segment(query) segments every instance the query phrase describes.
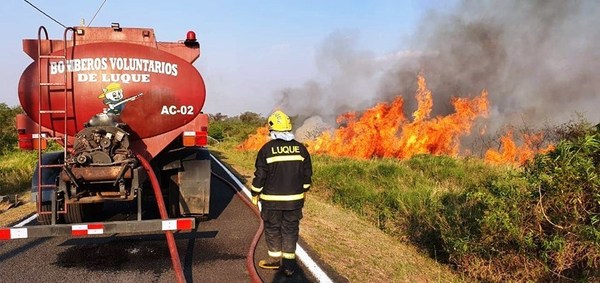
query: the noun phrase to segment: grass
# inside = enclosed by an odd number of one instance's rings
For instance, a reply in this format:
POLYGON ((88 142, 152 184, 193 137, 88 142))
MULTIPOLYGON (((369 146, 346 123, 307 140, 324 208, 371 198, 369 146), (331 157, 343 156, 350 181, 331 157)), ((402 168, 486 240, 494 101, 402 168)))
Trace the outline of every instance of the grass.
POLYGON ((0 155, 0 195, 8 195, 12 202, 17 195, 20 205, 5 211, 1 213, 0 222, 0 227, 5 227, 14 223, 23 218, 24 215, 33 214, 36 210, 35 203, 30 202, 30 195, 31 179, 33 172, 34 166, 37 160, 37 152, 9 151, 0 155))
POLYGON ((37 158, 36 152, 15 151, 11 151, 0 155, 0 195, 4 195, 21 194, 27 191, 31 184, 31 178, 37 158))
POLYGON ((315 197, 308 195, 301 225, 301 237, 318 253, 320 257, 339 273, 352 282, 465 282, 469 281, 454 272, 449 268, 422 254, 417 248, 383 232, 369 222, 338 205, 332 204, 315 197))
MULTIPOLYGON (((397 210, 414 211, 428 206, 428 197, 440 190, 447 190, 446 186, 441 186, 442 180, 426 178, 423 173, 400 161, 389 159, 373 162, 323 156, 313 156, 314 175, 312 188, 308 195, 301 225, 301 236, 319 256, 339 273, 353 282, 467 282, 471 280, 455 272, 446 265, 437 262, 434 254, 431 258, 410 242, 403 228, 392 224, 398 220, 397 210)), ((251 180, 256 152, 248 152, 236 150, 233 144, 222 143, 210 150, 232 166, 248 185, 251 180)))
POLYGON ((23 204, 16 207, 5 211, 0 214, 0 227, 7 227, 14 224, 19 221, 23 219, 24 216, 32 214, 36 212, 36 207, 35 203, 30 201, 30 193, 26 192, 21 196, 20 200, 21 200, 23 204))

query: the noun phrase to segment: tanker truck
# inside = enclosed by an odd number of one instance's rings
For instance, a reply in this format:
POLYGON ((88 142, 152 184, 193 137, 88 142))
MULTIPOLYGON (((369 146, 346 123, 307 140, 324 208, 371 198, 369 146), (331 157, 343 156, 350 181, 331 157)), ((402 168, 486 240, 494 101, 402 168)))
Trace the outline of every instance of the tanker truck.
POLYGON ((20 149, 38 151, 38 161, 32 179, 32 198, 37 204, 38 223, 43 224, 64 224, 83 223, 98 215, 105 203, 129 203, 137 206, 138 221, 142 220, 146 203, 156 200, 160 207, 162 201, 169 218, 207 216, 209 212, 210 188, 210 161, 207 148, 208 134, 208 116, 202 112, 205 99, 205 85, 201 75, 192 64, 200 55, 200 48, 194 32, 190 31, 180 40, 173 42, 159 42, 152 28, 125 28, 114 22, 110 27, 91 27, 83 26, 66 28, 61 38, 50 39, 44 26, 39 28, 37 38, 23 39, 23 51, 34 60, 24 71, 18 84, 18 97, 24 113, 17 116, 16 123, 20 149), (153 188, 155 179, 159 189, 153 188))

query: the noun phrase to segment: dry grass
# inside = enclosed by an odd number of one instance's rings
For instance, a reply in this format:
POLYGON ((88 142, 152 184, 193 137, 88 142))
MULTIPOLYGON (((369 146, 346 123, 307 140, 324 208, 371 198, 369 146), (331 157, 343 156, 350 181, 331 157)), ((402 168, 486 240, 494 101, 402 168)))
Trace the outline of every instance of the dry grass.
POLYGON ((0 213, 0 227, 6 227, 9 225, 13 224, 22 219, 26 216, 36 212, 36 208, 35 203, 30 201, 30 193, 28 192, 19 197, 20 201, 21 201, 21 205, 12 208, 7 210, 0 213))
POLYGON ((301 224, 301 236, 319 256, 339 273, 347 278, 352 282, 464 282, 468 281, 455 273, 447 267, 422 254, 412 246, 391 237, 364 220, 338 206, 327 203, 309 196, 304 211, 304 218, 301 224))

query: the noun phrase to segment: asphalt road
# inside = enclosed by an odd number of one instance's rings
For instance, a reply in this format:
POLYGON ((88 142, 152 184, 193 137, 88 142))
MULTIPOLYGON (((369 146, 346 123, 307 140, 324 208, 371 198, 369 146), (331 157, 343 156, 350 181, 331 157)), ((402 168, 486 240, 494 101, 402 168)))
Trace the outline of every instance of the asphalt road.
MULTIPOLYGON (((79 238, 59 237, 20 239, 0 242, 0 282, 177 282, 164 234, 140 235, 129 234, 79 238)), ((251 210, 237 197, 232 189, 214 176, 211 181, 211 213, 209 219, 197 222, 197 230, 190 233, 180 233, 175 235, 177 246, 187 282, 251 282, 245 262, 250 245, 259 225, 259 221, 251 210)), ((291 277, 286 277, 279 271, 258 270, 263 282, 317 282, 301 264, 298 271, 291 277)), ((136 215, 133 208, 114 205, 106 205, 103 211, 104 217, 113 220, 135 219, 136 215)), ((266 246, 262 237, 256 249, 255 263, 266 254, 266 246)), ((228 179, 214 162, 212 171, 228 179)), ((26 225, 39 225, 34 221, 26 225)))

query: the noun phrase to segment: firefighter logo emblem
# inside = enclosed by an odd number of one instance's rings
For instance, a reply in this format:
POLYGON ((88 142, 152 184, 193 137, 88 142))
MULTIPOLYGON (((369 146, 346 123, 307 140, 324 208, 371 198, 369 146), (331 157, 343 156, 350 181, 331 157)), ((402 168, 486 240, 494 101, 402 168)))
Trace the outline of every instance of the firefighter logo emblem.
POLYGON ((109 108, 104 108, 103 113, 107 114, 110 113, 117 115, 120 115, 124 108, 126 103, 137 99, 143 95, 143 93, 140 93, 134 96, 124 99, 123 90, 119 83, 111 83, 103 89, 103 93, 98 96, 99 99, 103 99, 103 103, 109 108))

